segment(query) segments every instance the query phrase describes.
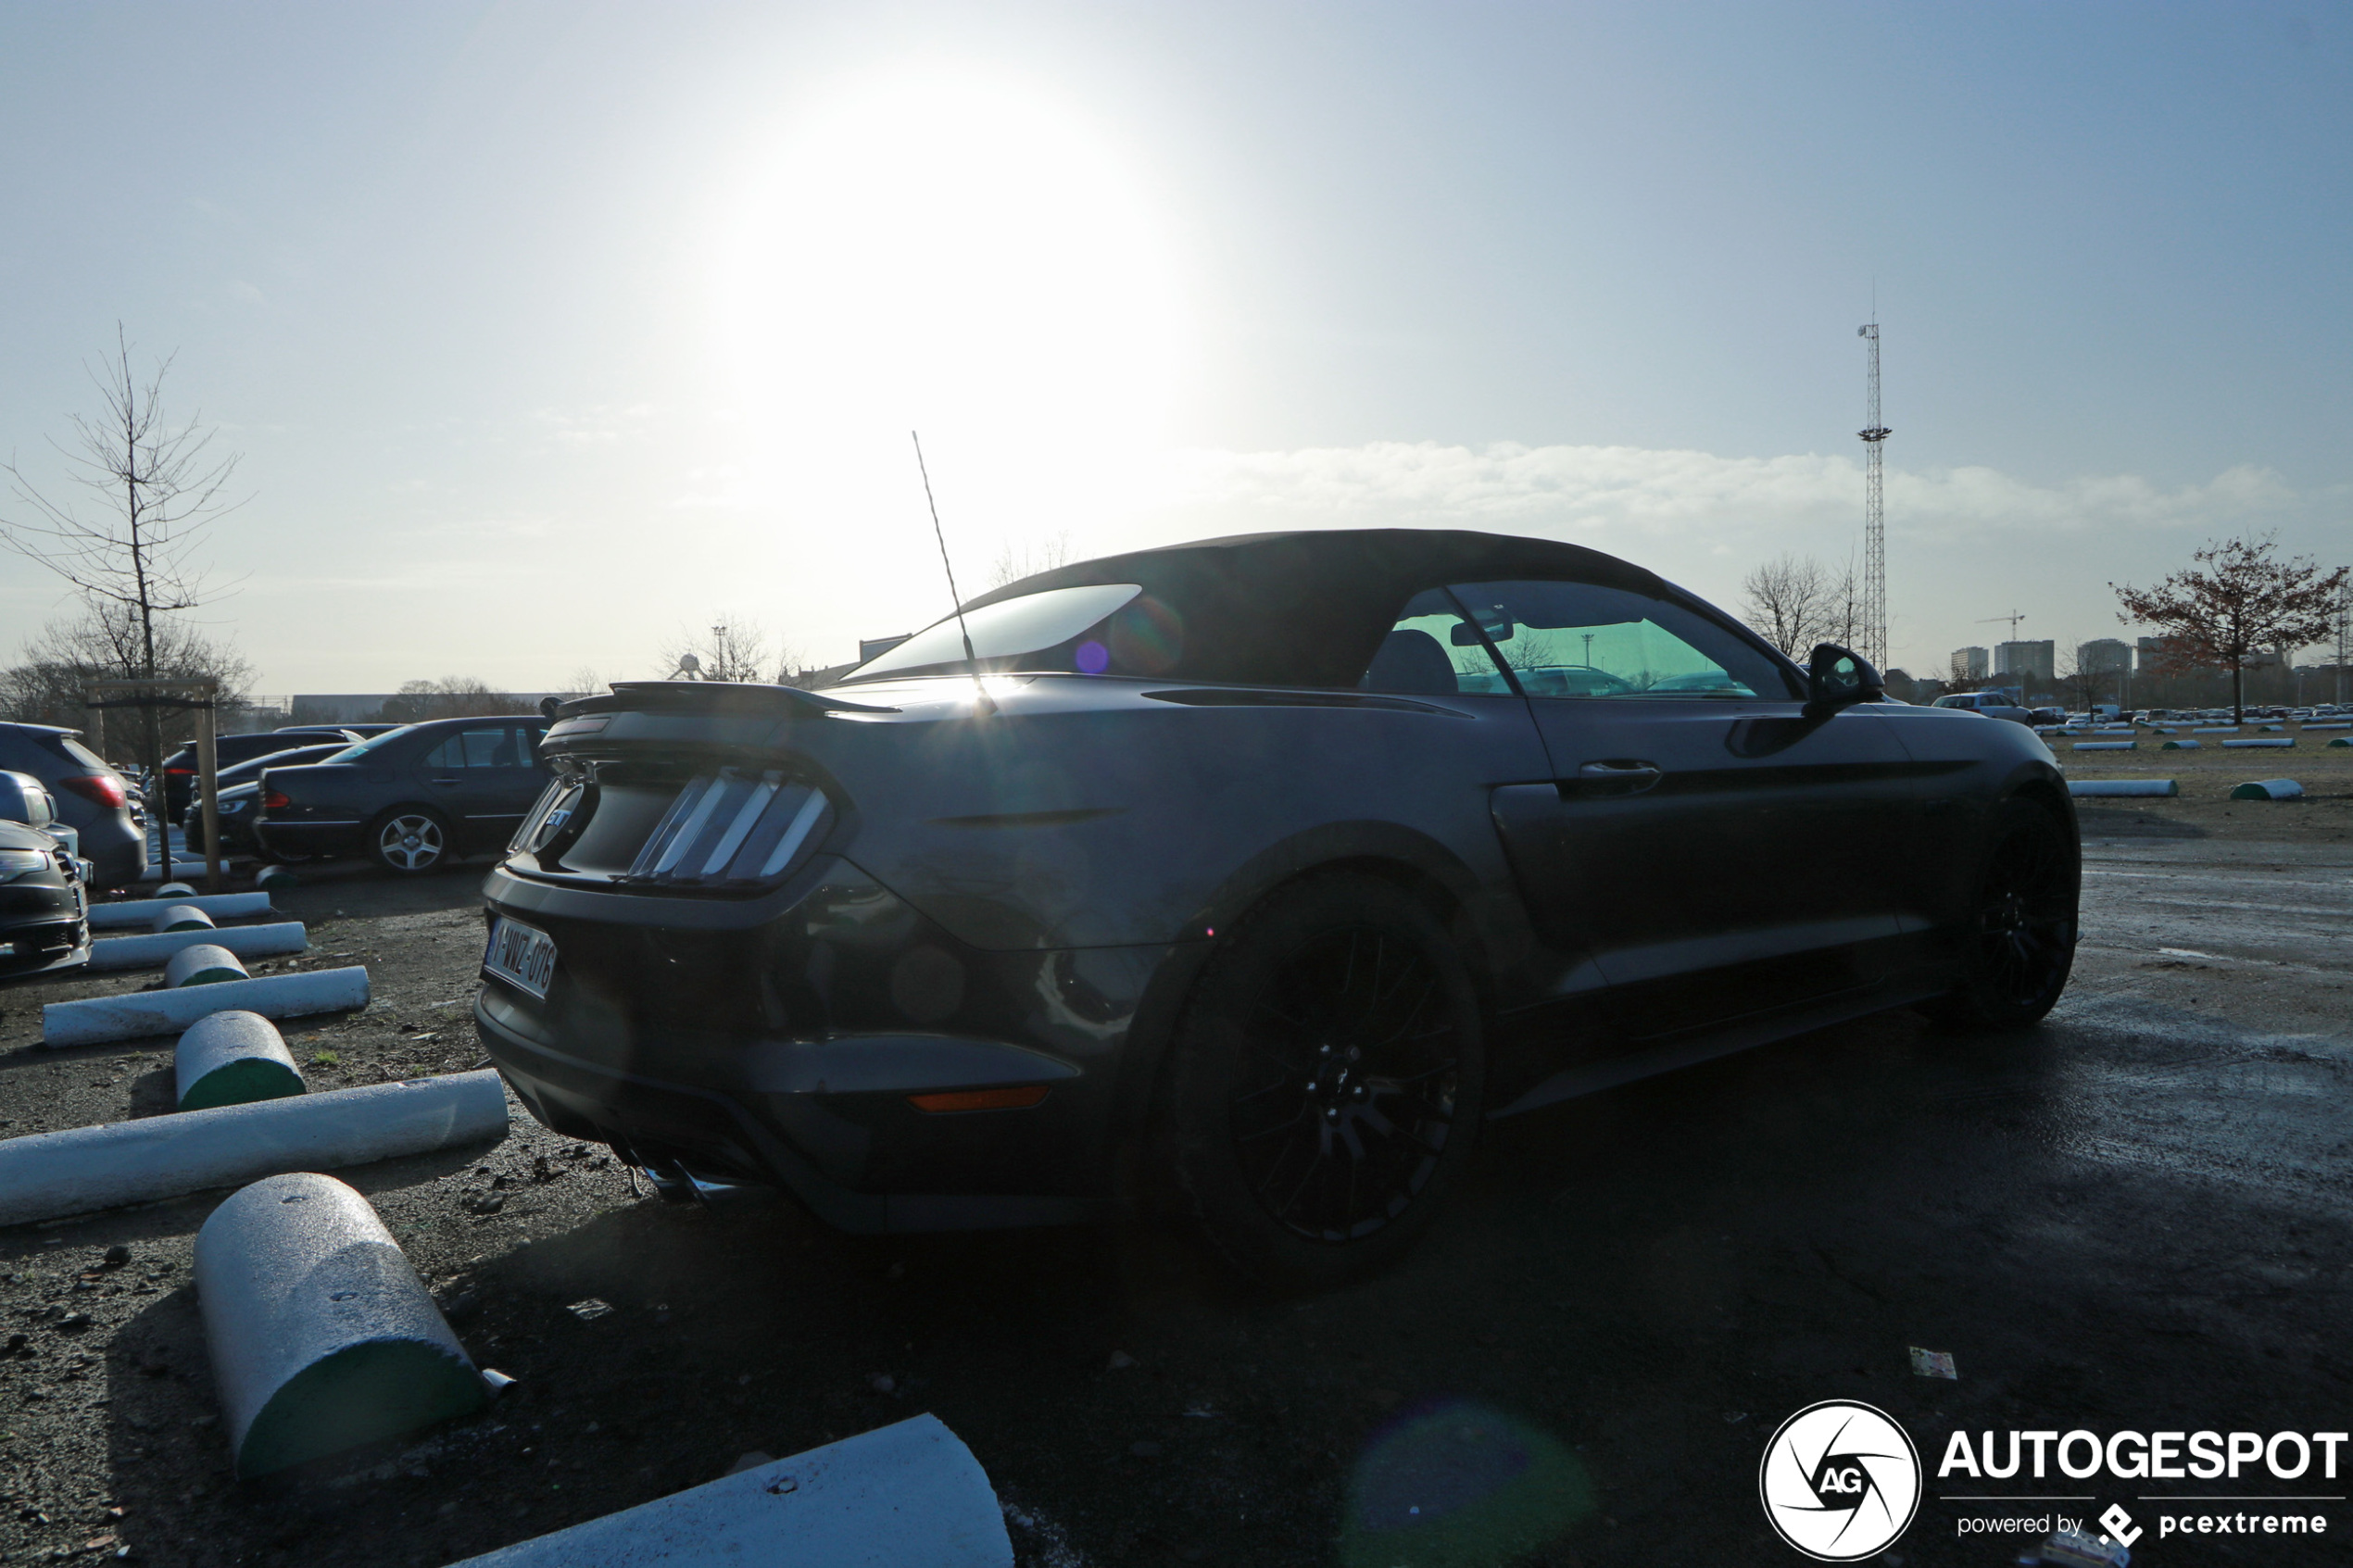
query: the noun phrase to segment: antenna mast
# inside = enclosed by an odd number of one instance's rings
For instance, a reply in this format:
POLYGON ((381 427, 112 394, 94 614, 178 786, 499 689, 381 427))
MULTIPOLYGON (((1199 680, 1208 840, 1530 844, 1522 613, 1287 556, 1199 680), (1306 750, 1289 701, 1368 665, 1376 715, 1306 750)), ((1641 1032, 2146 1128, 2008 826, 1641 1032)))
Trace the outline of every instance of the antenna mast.
POLYGON ((1866 445, 1866 476, 1865 560, 1859 653, 1883 671, 1887 666, 1889 634, 1885 561, 1882 461, 1884 441, 1891 433, 1882 423, 1881 398, 1880 327, 1875 319, 1857 330, 1868 345, 1868 425, 1857 433, 1866 445))
POLYGON ((911 432, 927 502, 951 596, 970 672, 974 681, 977 703, 982 712, 995 712, 995 707, 982 681, 975 652, 965 620, 950 561, 921 447, 919 433, 911 432))

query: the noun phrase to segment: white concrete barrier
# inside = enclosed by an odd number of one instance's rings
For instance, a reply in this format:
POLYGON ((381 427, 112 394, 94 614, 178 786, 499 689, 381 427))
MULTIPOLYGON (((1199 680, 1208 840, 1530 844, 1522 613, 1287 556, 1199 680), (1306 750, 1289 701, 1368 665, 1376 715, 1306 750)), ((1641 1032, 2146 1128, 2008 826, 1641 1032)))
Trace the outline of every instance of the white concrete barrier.
POLYGON ((2200 749, 2204 743, 2196 739, 2167 739, 2159 749, 2173 750, 2200 749))
POLYGON ((151 927, 155 918, 167 909, 184 906, 197 909, 217 921, 275 913, 266 892, 211 895, 193 895, 183 897, 141 899, 93 904, 89 911, 90 924, 94 928, 151 927))
POLYGON ((253 1012, 233 1010, 214 1013, 199 1020, 182 1035, 173 1053, 178 1110, 184 1111, 301 1095, 307 1091, 306 1082, 275 1025, 253 1012))
POLYGON ((2230 799, 2283 800, 2302 798, 2304 790, 2300 783, 2290 779, 2243 782, 2230 792, 2230 799))
POLYGON ((2070 796, 2078 797, 2173 797, 2179 794, 2177 780, 2139 780, 2072 781, 2068 782, 2070 796))
POLYGON ((2072 749, 2076 751, 2117 751, 2136 749, 2137 743, 2133 741, 2077 741, 2072 744, 2072 749))
POLYGON ((176 903, 168 906, 152 922, 151 930, 156 934, 194 930, 211 930, 216 923, 204 910, 190 904, 176 903))
POLYGON ((0 1140, 0 1225, 32 1223, 241 1184, 288 1171, 333 1169, 503 1137, 507 1125, 506 1096, 495 1071, 480 1072, 353 1087, 0 1140))
MULTIPOLYGON (((175 879, 205 876, 208 872, 207 862, 201 859, 174 859, 170 870, 170 875, 175 879)), ((135 880, 141 882, 157 881, 165 875, 161 867, 151 863, 144 868, 135 880)), ((157 890, 160 897, 170 897, 172 888, 183 895, 195 891, 191 884, 176 881, 166 884, 166 888, 157 890)))
POLYGON ((2296 743, 2294 737, 2226 739, 2221 743, 2225 748, 2283 748, 2293 747, 2296 743))
POLYGON ((54 1047, 84 1045, 177 1033, 211 1012, 243 1009, 273 1019, 359 1009, 369 998, 368 972, 360 965, 170 990, 152 991, 45 1004, 43 1009, 43 1046, 54 1047))
POLYGON ((206 942, 196 942, 182 947, 170 954, 164 966, 164 982, 168 988, 235 982, 250 978, 238 957, 220 945, 206 942))
POLYGON ((2236 734, 2239 725, 2221 725, 2195 728, 2190 733, 2194 734, 2236 734))
POLYGON ((264 868, 257 873, 255 880, 257 888, 262 890, 262 896, 266 897, 269 890, 298 886, 298 879, 293 872, 283 866, 272 865, 264 868))
POLYGON ((195 1242, 195 1280, 214 1376, 240 1478, 269 1474, 371 1443, 407 1436, 480 1408, 485 1398, 482 1378, 407 1259, 364 1197, 331 1176, 303 1172, 259 1180, 226 1198, 205 1222, 195 1242))
POLYGON ((1013 1559, 1000 1505, 979 1462, 945 1424, 927 1413, 468 1560, 456 1568, 1011 1568, 1013 1559))
POLYGON ((151 967, 168 962, 182 949, 195 946, 216 946, 242 960, 307 951, 307 931, 300 922, 261 925, 220 928, 212 927, 98 939, 93 946, 91 968, 103 971, 151 967))

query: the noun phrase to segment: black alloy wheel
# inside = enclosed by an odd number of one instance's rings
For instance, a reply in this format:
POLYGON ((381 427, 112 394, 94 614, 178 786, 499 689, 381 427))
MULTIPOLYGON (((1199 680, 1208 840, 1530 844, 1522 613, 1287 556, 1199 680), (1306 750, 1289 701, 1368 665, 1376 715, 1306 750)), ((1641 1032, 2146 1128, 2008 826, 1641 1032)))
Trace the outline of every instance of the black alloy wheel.
POLYGON ((2011 801, 1997 812, 1965 941, 1963 980, 1934 1010, 1947 1022, 1993 1028, 2020 1028, 2039 1021, 2054 1008, 2070 978, 2077 936, 2080 860, 2062 826, 2048 809, 2027 801, 2011 801))
POLYGON ((1368 876, 1328 875, 1292 884, 1254 912, 1206 971, 1180 1034, 1173 1097, 1179 1179, 1214 1242, 1247 1271, 1278 1285, 1315 1287, 1339 1284, 1391 1261, 1421 1233, 1476 1139, 1484 1057, 1478 1009, 1467 972, 1436 917, 1399 887, 1368 876))

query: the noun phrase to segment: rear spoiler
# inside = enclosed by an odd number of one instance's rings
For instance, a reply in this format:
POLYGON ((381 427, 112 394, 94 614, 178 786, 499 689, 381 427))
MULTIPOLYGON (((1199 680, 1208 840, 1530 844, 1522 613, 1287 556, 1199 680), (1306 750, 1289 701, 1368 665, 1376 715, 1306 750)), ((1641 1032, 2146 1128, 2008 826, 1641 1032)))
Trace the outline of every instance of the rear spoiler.
POLYGON ((574 699, 561 704, 557 710, 559 720, 617 712, 686 712, 784 718, 820 717, 833 712, 887 713, 900 711, 894 708, 851 702, 796 687, 753 683, 675 681, 613 682, 610 693, 574 699))

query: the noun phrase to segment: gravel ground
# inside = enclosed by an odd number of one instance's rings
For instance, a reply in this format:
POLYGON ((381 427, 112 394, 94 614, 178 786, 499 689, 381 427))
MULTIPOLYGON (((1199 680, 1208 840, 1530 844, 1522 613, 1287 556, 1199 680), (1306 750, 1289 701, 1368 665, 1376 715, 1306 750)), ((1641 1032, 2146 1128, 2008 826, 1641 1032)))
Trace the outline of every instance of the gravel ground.
MULTIPOLYGON (((713 1213, 641 1199, 603 1152, 552 1137, 521 1114, 501 1144, 342 1173, 376 1204, 479 1361, 522 1381, 484 1416, 271 1485, 233 1486, 189 1281, 194 1234, 220 1193, 0 1235, 0 1555, 181 1563, 434 1564, 710 1480, 749 1449, 783 1455, 930 1409, 969 1442, 1002 1494, 1025 1564, 1518 1562, 1548 1565, 1799 1562, 1767 1532, 1755 1490, 1760 1448, 1782 1417, 1819 1399, 1858 1396, 1894 1413, 1931 1457, 1954 1427, 2344 1427, 2349 1388, 2338 1351, 2353 1229, 2343 1107, 2353 854, 2219 820, 2153 830, 2128 813, 2094 842, 2080 979, 2048 1027, 2016 1037, 1934 1035, 1907 1013, 1868 1022, 1497 1125, 1453 1220, 1399 1271, 1312 1300, 1274 1299, 1238 1285, 1182 1236, 1144 1222, 1104 1229, 886 1240, 837 1236, 782 1201, 713 1213), (1432 1474, 1398 1456, 1432 1432, 1453 1444, 1514 1443, 1554 1467, 1548 1513, 1488 1519, 1451 1554, 1365 1534, 1432 1474), (1953 1352, 1957 1383, 1911 1376, 1911 1345, 1953 1352)), ((315 1087, 470 1068, 483 1058, 466 1012, 481 938, 473 874, 407 883, 321 874, 278 901, 313 928, 311 964, 368 963, 375 999, 359 1014, 288 1031, 315 1087)), ((140 986, 129 977, 31 983, 0 991, 0 1131, 15 1134, 160 1112, 169 1104, 169 1041, 57 1053, 36 1050, 39 1002, 140 986)), ((1966 1537, 1936 1485, 1896 1556, 1925 1564, 2007 1562, 2013 1544, 1966 1537)), ((2342 1549, 2172 1541, 2135 1562, 2334 1562, 2342 1549)))

